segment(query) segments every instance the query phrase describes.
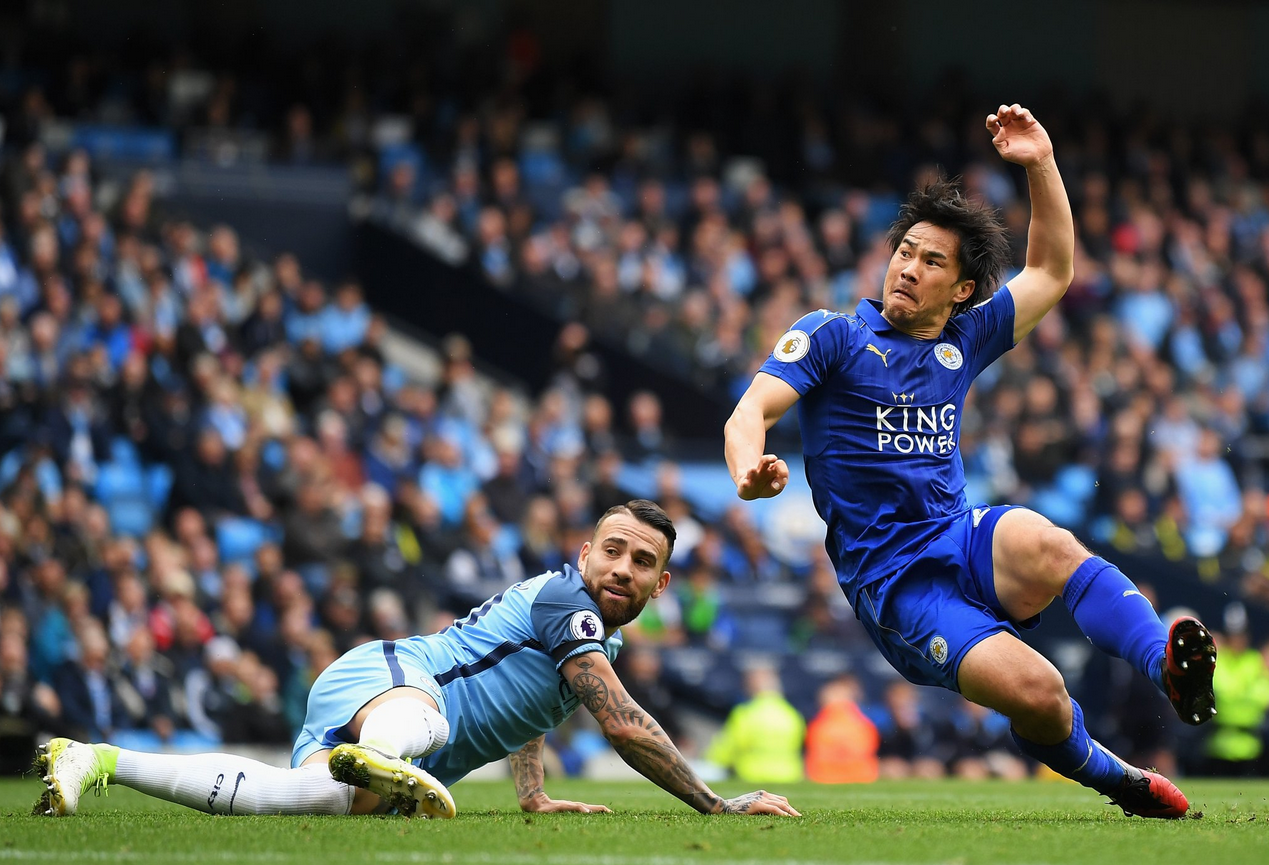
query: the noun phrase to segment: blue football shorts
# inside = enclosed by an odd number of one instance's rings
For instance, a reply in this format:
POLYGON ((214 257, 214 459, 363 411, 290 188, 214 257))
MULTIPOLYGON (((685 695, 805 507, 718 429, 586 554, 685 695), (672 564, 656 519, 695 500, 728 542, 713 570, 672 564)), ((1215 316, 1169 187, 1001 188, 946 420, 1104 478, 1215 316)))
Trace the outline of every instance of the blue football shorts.
MULTIPOLYGON (((1018 629, 1002 609, 995 593, 992 557, 992 541, 997 522, 1014 505, 990 506, 981 503, 952 521, 947 529, 892 575, 860 588, 855 611, 880 651, 897 671, 916 685, 937 685, 959 693, 957 676, 960 663, 972 646, 1001 631, 1018 636, 1018 629)), ((1029 630, 1038 624, 1039 616, 1017 624, 1029 630)))
POLYGON ((441 689, 426 666, 417 641, 374 641, 355 647, 334 662, 318 676, 309 693, 305 721, 293 747, 291 767, 298 767, 313 753, 355 740, 346 729, 361 708, 377 696, 394 687, 409 686, 423 690, 435 700, 441 714, 445 714, 446 703, 441 689))

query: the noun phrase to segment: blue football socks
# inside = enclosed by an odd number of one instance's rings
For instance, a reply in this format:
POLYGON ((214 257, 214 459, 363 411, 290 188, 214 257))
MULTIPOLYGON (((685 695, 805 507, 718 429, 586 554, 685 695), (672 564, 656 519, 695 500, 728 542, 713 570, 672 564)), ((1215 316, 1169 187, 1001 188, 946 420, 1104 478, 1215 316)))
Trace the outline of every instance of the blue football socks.
POLYGON ((1101 557, 1091 557, 1080 565, 1069 578, 1063 591, 1062 598, 1081 630, 1098 649, 1127 661, 1136 669, 1148 677, 1162 690, 1167 630, 1150 603, 1118 568, 1101 557))
POLYGON ((1011 729, 1014 740, 1022 752, 1038 760, 1060 774, 1104 794, 1112 793, 1122 783, 1125 773, 1124 767, 1091 738, 1085 728, 1082 710, 1078 704, 1072 699, 1072 730, 1070 736, 1062 742, 1054 745, 1042 745, 1024 738, 1011 729))

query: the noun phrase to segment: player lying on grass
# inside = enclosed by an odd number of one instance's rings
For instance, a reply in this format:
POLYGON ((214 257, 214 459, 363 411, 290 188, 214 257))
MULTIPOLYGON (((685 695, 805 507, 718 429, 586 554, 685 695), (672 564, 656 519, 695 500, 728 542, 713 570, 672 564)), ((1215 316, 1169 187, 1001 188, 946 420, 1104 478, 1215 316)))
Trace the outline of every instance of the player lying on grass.
POLYGON ((853 314, 819 311, 803 317, 781 338, 726 424, 726 459, 741 499, 776 496, 788 485, 788 465, 765 450, 765 432, 797 402, 808 483, 828 529, 826 546, 846 595, 877 646, 893 666, 913 683, 942 686, 1007 716, 1020 749, 1054 770, 1110 797, 1127 812, 1150 817, 1181 817, 1189 803, 1168 779, 1124 764, 1091 739, 1057 668, 1019 639, 1017 627, 1032 627, 1053 599, 1060 596, 1094 646, 1130 662, 1166 693, 1183 721, 1200 725, 1215 714, 1212 680, 1217 650, 1205 627, 1188 617, 1166 629, 1149 603, 1117 567, 1085 549, 1072 534, 1024 507, 969 505, 958 442, 966 392, 977 375, 1031 331, 1064 294, 1072 279, 1074 235, 1072 214, 1045 129, 1017 103, 987 116, 987 129, 1001 157, 1026 168, 1032 208, 1025 269, 998 292, 1009 257, 1004 230, 993 211, 964 199, 954 185, 941 179, 912 194, 889 233, 892 254, 879 302, 864 299, 853 314))
POLYGON ((668 563, 677 534, 667 514, 652 501, 635 500, 607 511, 580 552, 577 571, 568 566, 510 587, 440 633, 392 642, 374 641, 349 651, 319 676, 310 692, 306 719, 293 750, 290 770, 229 754, 173 755, 143 753, 56 739, 42 747, 36 763, 48 788, 35 810, 51 816, 74 814, 85 792, 111 782, 199 810, 220 814, 360 814, 393 807, 402 814, 452 818, 456 808, 447 787, 479 767, 509 755, 520 806, 527 811, 608 812, 606 806, 551 799, 544 791, 541 755, 545 733, 566 720, 581 703, 594 715, 615 751, 632 767, 700 812, 800 816, 783 797, 760 791, 729 799, 720 798, 696 775, 659 724, 631 699, 610 664, 623 643, 618 628, 633 620, 669 583, 668 563))

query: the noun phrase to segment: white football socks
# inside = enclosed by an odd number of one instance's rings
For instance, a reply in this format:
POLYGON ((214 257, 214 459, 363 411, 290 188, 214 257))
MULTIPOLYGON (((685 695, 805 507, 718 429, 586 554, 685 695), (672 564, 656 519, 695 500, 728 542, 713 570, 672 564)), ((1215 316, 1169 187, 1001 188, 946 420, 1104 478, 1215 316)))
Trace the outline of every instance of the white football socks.
POLYGON ((283 769, 243 757, 224 753, 189 755, 172 755, 120 750, 112 781, 155 797, 209 813, 240 815, 301 814, 347 815, 351 812, 355 788, 334 780, 324 762, 293 769, 283 769))
POLYGON ((420 700, 408 697, 400 697, 385 702, 371 710, 362 726, 359 743, 393 756, 409 760, 435 752, 449 741, 450 729, 447 721, 435 708, 420 700))

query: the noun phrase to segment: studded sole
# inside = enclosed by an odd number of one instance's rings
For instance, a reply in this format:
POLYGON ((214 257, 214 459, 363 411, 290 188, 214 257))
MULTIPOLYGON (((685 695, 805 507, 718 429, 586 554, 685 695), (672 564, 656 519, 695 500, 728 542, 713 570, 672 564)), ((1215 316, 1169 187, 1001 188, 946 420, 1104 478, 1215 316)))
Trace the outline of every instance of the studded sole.
POLYGON ((451 795, 444 785, 428 773, 409 763, 361 745, 340 745, 332 753, 328 761, 332 777, 341 782, 369 790, 380 796, 388 805, 407 817, 418 816, 447 819, 455 815, 456 809, 451 795))
POLYGON ((1203 624, 1195 619, 1187 617, 1177 621, 1170 630, 1167 648, 1167 670, 1165 676, 1170 701, 1182 721, 1193 726, 1204 724, 1217 714, 1212 684, 1217 655, 1217 649, 1211 634, 1203 624))

